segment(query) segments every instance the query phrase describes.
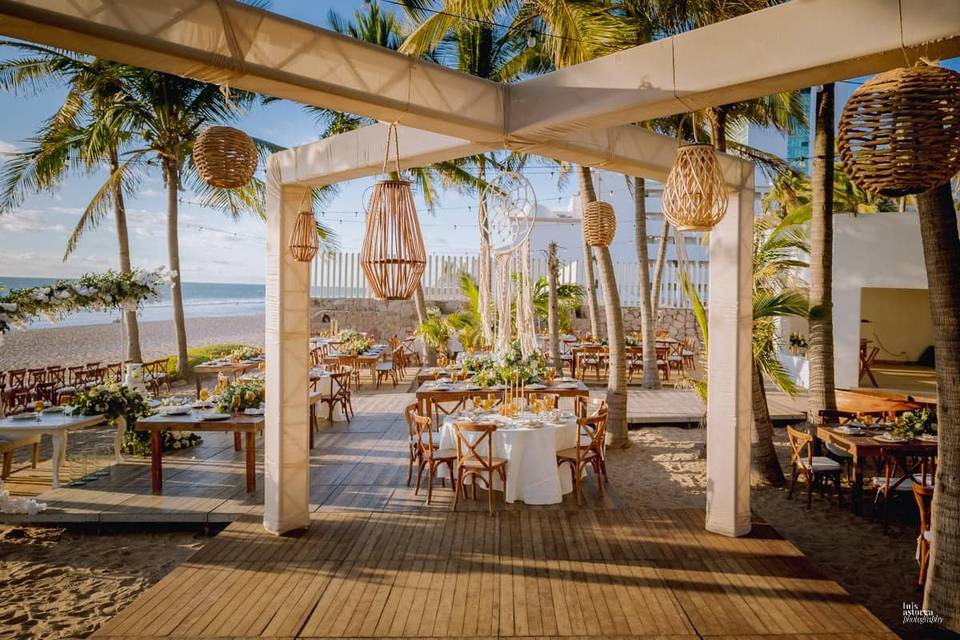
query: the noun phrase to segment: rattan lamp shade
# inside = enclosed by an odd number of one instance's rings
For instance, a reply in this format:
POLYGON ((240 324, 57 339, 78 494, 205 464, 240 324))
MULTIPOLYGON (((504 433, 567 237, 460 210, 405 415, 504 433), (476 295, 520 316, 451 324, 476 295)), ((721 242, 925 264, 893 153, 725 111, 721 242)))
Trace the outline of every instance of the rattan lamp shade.
POLYGON ((602 201, 591 201, 584 206, 582 220, 584 237, 588 245, 595 247, 609 247, 614 238, 616 230, 616 217, 614 209, 609 203, 602 201))
POLYGON ((315 218, 312 211, 305 210, 298 213, 297 219, 290 240, 289 246, 292 257, 296 260, 302 262, 310 262, 318 252, 319 242, 315 218))
POLYGON ((368 207, 365 234, 361 249, 360 264, 376 298, 388 300, 407 300, 414 294, 426 267, 426 255, 417 214, 409 182, 404 180, 383 180, 376 183, 373 187, 368 207))
POLYGON ((713 228, 725 215, 728 205, 728 195, 714 147, 709 144, 689 144, 680 146, 675 162, 669 174, 662 193, 662 205, 664 214, 668 221, 681 231, 707 231, 713 228))
POLYGON ((843 109, 838 130, 838 147, 842 163, 851 180, 862 189, 890 197, 898 197, 921 193, 946 183, 960 170, 960 74, 948 69, 922 63, 912 67, 896 69, 879 75, 859 87, 852 95, 843 109))
POLYGON ((222 126, 211 126, 200 133, 195 141, 193 151, 194 162, 201 178, 211 186, 221 188, 238 188, 247 185, 253 177, 258 162, 257 149, 251 138, 244 132, 234 128, 222 126))

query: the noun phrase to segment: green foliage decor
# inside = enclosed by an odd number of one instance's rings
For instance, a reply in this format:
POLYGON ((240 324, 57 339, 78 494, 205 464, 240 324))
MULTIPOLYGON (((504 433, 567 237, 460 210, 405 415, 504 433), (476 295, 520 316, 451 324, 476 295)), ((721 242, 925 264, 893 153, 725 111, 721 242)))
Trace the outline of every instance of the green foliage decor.
POLYGON ((519 341, 514 341, 507 352, 500 354, 489 354, 467 357, 461 365, 468 371, 474 372, 472 382, 484 388, 499 384, 528 384, 538 382, 542 382, 546 371, 546 360, 540 352, 535 352, 525 359, 520 349, 519 341))
POLYGON ((891 434, 896 437, 912 439, 923 434, 936 435, 936 424, 930 411, 926 408, 923 408, 918 411, 907 411, 901 414, 897 419, 896 426, 891 430, 891 434))
POLYGON ((135 307, 149 300, 160 300, 159 289, 169 280, 169 274, 162 269, 149 272, 140 270, 124 273, 109 271, 99 274, 87 274, 77 279, 57 281, 50 285, 19 289, 15 289, 0 297, 0 334, 7 333, 13 326, 22 326, 39 317, 44 317, 52 321, 59 320, 71 313, 83 310, 101 311, 110 309, 135 307))
POLYGON ((250 408, 258 408, 264 402, 265 396, 264 385, 262 381, 238 381, 227 386, 219 395, 219 399, 217 403, 217 410, 223 413, 231 413, 234 409, 234 398, 240 398, 236 411, 243 411, 250 408))

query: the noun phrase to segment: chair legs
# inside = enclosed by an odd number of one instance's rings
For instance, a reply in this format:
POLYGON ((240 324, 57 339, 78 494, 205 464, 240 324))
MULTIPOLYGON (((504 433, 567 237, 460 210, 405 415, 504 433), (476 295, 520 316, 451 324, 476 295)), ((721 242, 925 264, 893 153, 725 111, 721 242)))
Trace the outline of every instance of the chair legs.
POLYGON ((36 469, 39 462, 40 443, 34 443, 32 447, 31 468, 36 469))
MULTIPOLYGON (((819 485, 821 498, 824 496, 827 481, 832 478, 837 494, 837 498, 839 507, 843 505, 841 488, 842 484, 842 469, 834 473, 815 475, 804 470, 802 473, 806 481, 807 487, 807 509, 812 508, 812 497, 814 489, 819 485)), ((801 472, 795 464, 792 468, 787 498, 791 499, 795 488, 796 482, 801 472)))
POLYGON ((0 470, 0 478, 5 479, 10 475, 11 471, 13 453, 10 451, 3 453, 2 470, 0 470))

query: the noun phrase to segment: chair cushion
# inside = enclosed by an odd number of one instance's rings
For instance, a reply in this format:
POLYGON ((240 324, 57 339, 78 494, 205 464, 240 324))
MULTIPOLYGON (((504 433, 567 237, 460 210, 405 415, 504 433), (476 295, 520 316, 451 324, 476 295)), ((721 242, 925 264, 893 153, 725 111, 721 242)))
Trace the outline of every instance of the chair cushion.
MULTIPOLYGON (((838 471, 841 469, 841 465, 836 461, 826 457, 820 456, 814 456, 812 459, 812 470, 816 472, 838 471)), ((798 464, 805 468, 810 468, 810 461, 805 458, 798 460, 798 464)))
POLYGON ((376 371, 389 371, 393 369, 393 362, 384 362, 376 365, 376 371))
POLYGON ((852 459, 852 454, 848 451, 839 446, 832 442, 826 442, 825 445, 828 451, 834 455, 843 458, 848 459, 852 459))
MULTIPOLYGON (((473 459, 468 459, 460 463, 462 467, 473 469, 483 469, 486 465, 479 460, 473 459)), ((502 458, 494 457, 492 460, 492 466, 495 467, 501 466, 506 464, 507 460, 502 458)), ((442 451, 453 451, 453 457, 456 457, 456 450, 439 450, 442 451)), ((437 457, 435 453, 434 457, 437 457)))
POLYGON ((434 460, 443 459, 456 459, 457 455, 457 450, 450 448, 448 449, 434 449, 431 456, 434 460))
MULTIPOLYGON (((556 452, 557 459, 570 460, 577 460, 577 450, 576 446, 571 448, 563 449, 556 452)), ((581 459, 584 460, 598 455, 596 452, 589 449, 581 448, 580 451, 581 459)))

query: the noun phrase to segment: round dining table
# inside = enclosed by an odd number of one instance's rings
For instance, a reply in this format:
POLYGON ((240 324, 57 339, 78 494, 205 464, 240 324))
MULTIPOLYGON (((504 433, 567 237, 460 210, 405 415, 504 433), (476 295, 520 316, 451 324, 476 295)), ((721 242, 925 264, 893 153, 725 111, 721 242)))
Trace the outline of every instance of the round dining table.
MULTIPOLYGON (((456 449, 457 445, 454 422, 469 420, 479 423, 495 423, 498 427, 492 438, 494 448, 493 456, 507 460, 506 488, 494 472, 494 490, 503 491, 507 503, 519 501, 531 505, 561 504, 564 495, 573 491, 573 482, 568 466, 558 467, 555 453, 562 449, 575 447, 578 433, 576 419, 572 414, 564 413, 553 422, 530 414, 522 414, 516 418, 509 418, 495 414, 476 416, 448 416, 443 423, 439 436, 439 448, 444 449, 456 449)), ((450 473, 442 467, 438 469, 438 477, 447 477, 450 473)), ((478 450, 483 457, 487 455, 486 446, 478 450)), ((467 434, 467 437, 477 438, 477 434, 467 434)))

